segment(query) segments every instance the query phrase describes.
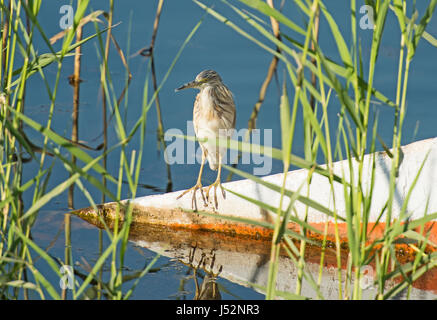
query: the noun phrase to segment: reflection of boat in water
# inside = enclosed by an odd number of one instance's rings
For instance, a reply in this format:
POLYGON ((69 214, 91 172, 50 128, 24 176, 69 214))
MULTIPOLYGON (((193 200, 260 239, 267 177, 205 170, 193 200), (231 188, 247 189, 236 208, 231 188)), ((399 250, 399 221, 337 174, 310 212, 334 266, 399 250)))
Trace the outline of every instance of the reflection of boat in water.
MULTIPOLYGON (((224 235, 224 234, 180 229, 176 230, 171 228, 134 224, 129 239, 137 245, 177 260, 193 268, 196 285, 195 299, 219 299, 220 295, 215 278, 219 277, 244 286, 253 287, 256 291, 264 293, 262 287, 266 287, 271 243, 266 239, 253 240, 248 237, 224 235), (196 272, 199 268, 203 270, 205 274, 202 284, 197 284, 196 272)), ((335 251, 327 247, 321 275, 320 292, 324 299, 339 299, 339 287, 335 251)), ((297 268, 283 251, 280 257, 277 286, 277 290, 294 294, 297 277, 297 268)), ((414 284, 410 295, 410 299, 432 299, 437 298, 437 267, 427 273, 414 284)), ((321 248, 308 245, 305 251, 306 271, 317 281, 319 274, 321 248)), ((366 271, 363 283, 363 298, 372 300, 377 292, 372 286, 372 278, 373 268, 369 267, 366 271)), ((302 288, 302 297, 317 298, 316 292, 305 279, 302 288)), ((342 267, 347 265, 347 252, 342 253, 342 267)), ((346 271, 343 269, 341 283, 344 291, 346 271)), ((406 292, 402 292, 397 298, 403 298, 406 292)), ((387 286, 393 286, 397 282, 393 282, 387 286)))

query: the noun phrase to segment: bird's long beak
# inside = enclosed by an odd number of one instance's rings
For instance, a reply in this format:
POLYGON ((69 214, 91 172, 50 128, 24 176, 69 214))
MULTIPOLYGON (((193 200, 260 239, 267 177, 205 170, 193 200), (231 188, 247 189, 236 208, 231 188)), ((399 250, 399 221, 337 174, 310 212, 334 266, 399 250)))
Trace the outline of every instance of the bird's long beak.
POLYGON ((194 79, 194 81, 192 81, 183 85, 180 87, 175 89, 175 92, 185 89, 190 88, 196 88, 198 85, 198 81, 197 83, 194 79))

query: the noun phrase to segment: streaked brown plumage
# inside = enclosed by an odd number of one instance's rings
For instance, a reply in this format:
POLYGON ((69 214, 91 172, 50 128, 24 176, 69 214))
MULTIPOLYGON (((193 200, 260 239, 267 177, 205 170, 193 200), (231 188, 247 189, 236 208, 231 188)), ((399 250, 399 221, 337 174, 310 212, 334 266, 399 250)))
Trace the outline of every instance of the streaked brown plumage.
POLYGON ((188 88, 196 88, 200 90, 195 101, 193 111, 193 122, 196 136, 202 149, 202 162, 197 182, 195 186, 181 194, 178 199, 193 189, 192 205, 197 211, 197 206, 195 194, 199 189, 206 206, 211 187, 214 187, 214 192, 215 208, 218 204, 216 190, 219 185, 225 198, 225 194, 220 182, 221 168, 221 163, 223 156, 226 152, 226 148, 216 146, 216 139, 219 137, 223 138, 231 136, 235 127, 236 115, 235 105, 231 91, 224 85, 221 78, 218 73, 212 70, 205 70, 198 74, 195 80, 180 87, 176 91, 188 88), (212 170, 218 170, 217 179, 213 184, 206 188, 206 201, 202 191, 201 178, 204 163, 207 158, 209 165, 212 170))

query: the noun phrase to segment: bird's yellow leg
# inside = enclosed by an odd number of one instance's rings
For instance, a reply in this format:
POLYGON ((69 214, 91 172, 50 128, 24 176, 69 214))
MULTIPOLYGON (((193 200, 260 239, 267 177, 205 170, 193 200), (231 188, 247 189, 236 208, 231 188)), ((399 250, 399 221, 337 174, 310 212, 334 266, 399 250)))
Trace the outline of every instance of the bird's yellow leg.
POLYGON ((186 190, 176 198, 179 199, 191 191, 193 191, 192 202, 192 208, 197 212, 197 208, 196 193, 199 189, 205 206, 207 206, 207 204, 202 188, 201 179, 206 158, 205 154, 203 152, 202 154, 202 160, 200 169, 196 184, 196 185, 191 188, 186 190))
POLYGON ((214 187, 214 198, 215 208, 218 208, 218 204, 217 195, 216 190, 217 192, 217 187, 220 187, 222 194, 223 198, 225 198, 225 192, 221 184, 221 168, 222 164, 221 162, 221 158, 219 158, 219 164, 217 177, 214 183, 207 187, 206 186, 206 191, 205 193, 206 197, 206 201, 209 201, 209 192, 212 187, 214 187))

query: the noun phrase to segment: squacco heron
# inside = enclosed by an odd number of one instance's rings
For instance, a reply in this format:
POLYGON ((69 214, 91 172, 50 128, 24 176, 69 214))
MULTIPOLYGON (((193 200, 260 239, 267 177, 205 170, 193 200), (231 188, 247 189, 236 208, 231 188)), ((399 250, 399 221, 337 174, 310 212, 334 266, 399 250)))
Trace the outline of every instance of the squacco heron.
POLYGON ((200 171, 195 185, 178 196, 178 199, 193 190, 192 203, 193 209, 197 210, 196 193, 199 189, 203 200, 206 207, 209 200, 209 194, 212 187, 214 188, 214 200, 215 208, 218 208, 217 192, 217 187, 220 187, 224 199, 225 193, 220 180, 221 173, 222 159, 226 152, 226 148, 218 146, 217 142, 217 138, 227 138, 231 137, 235 126, 236 114, 235 105, 231 91, 226 87, 218 73, 212 70, 204 70, 196 76, 195 80, 185 84, 174 91, 178 91, 189 88, 194 88, 200 90, 195 99, 193 111, 193 124, 196 136, 202 150, 202 157, 200 171), (211 170, 218 170, 217 177, 214 183, 207 187, 204 196, 202 188, 201 180, 203 169, 206 159, 207 159, 211 170))

